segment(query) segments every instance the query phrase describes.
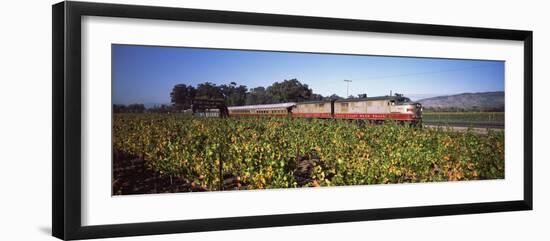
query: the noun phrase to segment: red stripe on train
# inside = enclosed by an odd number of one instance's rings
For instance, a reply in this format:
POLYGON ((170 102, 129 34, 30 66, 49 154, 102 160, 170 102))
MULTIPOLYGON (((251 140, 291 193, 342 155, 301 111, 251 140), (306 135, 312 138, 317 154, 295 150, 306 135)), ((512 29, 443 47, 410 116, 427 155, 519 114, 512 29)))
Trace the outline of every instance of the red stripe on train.
POLYGON ((294 117, 305 118, 332 118, 330 113, 292 113, 293 118, 294 117))
POLYGON ((285 117, 289 115, 285 114, 281 114, 263 113, 230 113, 229 116, 232 117, 247 117, 264 116, 268 116, 281 117, 285 117))
MULTIPOLYGON (((409 121, 416 120, 414 114, 390 113, 386 114, 382 113, 351 113, 343 114, 335 114, 333 118, 344 119, 357 119, 380 120, 394 120, 409 121)), ((303 118, 332 118, 331 113, 292 113, 292 117, 303 118)), ((245 117, 266 116, 285 117, 289 115, 285 114, 281 114, 261 113, 230 113, 230 116, 239 117, 245 117)))
POLYGON ((414 114, 391 113, 386 114, 384 113, 350 113, 346 114, 335 114, 334 116, 335 118, 346 119, 359 119, 380 120, 408 120, 406 121, 414 120, 416 119, 414 115, 414 114))

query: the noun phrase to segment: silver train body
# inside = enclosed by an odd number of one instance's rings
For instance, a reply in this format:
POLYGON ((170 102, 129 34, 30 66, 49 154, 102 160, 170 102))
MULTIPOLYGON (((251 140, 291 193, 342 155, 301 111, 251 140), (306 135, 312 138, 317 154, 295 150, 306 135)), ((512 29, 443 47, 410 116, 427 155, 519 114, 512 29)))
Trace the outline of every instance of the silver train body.
POLYGON ((299 103, 292 102, 275 104, 255 105, 228 107, 229 116, 234 117, 257 116, 271 116, 305 118, 340 119, 356 119, 374 121, 394 120, 396 121, 409 122, 415 124, 421 122, 422 118, 422 107, 420 103, 412 102, 409 98, 401 96, 384 96, 380 97, 373 97, 354 99, 347 99, 323 101, 297 102, 299 103))

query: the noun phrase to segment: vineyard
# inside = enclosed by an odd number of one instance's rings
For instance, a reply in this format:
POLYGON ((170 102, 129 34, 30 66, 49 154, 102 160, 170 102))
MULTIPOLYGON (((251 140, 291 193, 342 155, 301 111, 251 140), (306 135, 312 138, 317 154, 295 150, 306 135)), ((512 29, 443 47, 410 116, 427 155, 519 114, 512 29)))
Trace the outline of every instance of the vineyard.
POLYGON ((504 112, 423 112, 423 121, 426 123, 437 123, 450 124, 481 125, 486 124, 484 125, 504 126, 504 112))
POLYGON ((115 114, 113 122, 113 184, 113 194, 189 191, 201 191, 285 188, 308 186, 331 186, 448 181, 494 179, 504 179, 504 133, 489 130, 487 134, 477 134, 471 131, 454 132, 444 128, 417 128, 390 123, 379 125, 371 125, 356 121, 279 118, 202 118, 186 116, 179 114, 115 114), (130 176, 153 181, 139 184, 124 179, 130 176), (140 189, 135 185, 150 185, 149 189, 140 189), (140 168, 132 168, 127 165, 142 163, 140 168), (164 184, 175 188, 161 188, 164 184))

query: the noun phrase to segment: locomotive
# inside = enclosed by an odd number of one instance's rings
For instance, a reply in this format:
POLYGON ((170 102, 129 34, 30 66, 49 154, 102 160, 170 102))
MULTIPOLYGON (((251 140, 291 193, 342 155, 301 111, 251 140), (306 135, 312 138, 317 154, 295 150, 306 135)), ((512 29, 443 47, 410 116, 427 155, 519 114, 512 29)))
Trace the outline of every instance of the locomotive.
POLYGON ((299 118, 341 119, 347 119, 366 120, 374 122, 381 122, 385 120, 392 120, 414 124, 420 123, 422 119, 422 105, 416 102, 412 102, 409 98, 397 94, 393 96, 367 97, 365 98, 313 101, 303 102, 291 102, 275 104, 253 105, 228 107, 228 113, 229 117, 262 116, 292 117, 299 118))

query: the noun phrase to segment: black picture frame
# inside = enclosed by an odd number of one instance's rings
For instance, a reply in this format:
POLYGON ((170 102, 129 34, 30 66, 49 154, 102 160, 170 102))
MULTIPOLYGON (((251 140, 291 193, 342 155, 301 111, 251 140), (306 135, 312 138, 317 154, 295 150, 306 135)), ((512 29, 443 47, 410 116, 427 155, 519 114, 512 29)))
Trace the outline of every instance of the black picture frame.
POLYGON ((61 2, 52 6, 53 28, 52 38, 53 85, 52 168, 53 179, 52 210, 52 235, 61 239, 80 239, 159 234, 284 226, 389 219, 465 214, 526 210, 532 210, 532 115, 532 75, 533 33, 528 31, 406 23, 298 16, 175 8, 81 2, 61 2), (443 36, 524 41, 524 174, 523 199, 498 202, 493 202, 378 209, 273 215, 158 222, 141 222, 136 219, 136 223, 92 226, 82 226, 81 221, 81 88, 81 16, 95 16, 183 21, 306 28, 334 30, 342 30, 437 36, 443 36))

